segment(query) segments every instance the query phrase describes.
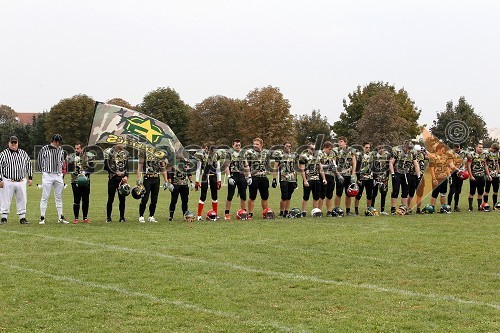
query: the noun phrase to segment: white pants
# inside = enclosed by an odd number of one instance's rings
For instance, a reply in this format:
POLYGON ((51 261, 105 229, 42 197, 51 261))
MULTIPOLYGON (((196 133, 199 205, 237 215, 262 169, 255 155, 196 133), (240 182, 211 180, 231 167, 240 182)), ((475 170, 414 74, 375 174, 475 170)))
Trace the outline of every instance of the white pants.
POLYGON ((13 194, 15 196, 17 212, 20 218, 24 218, 26 213, 26 200, 27 196, 26 189, 27 183, 26 178, 19 182, 16 182, 3 178, 4 186, 0 191, 0 198, 1 202, 0 206, 0 210, 3 218, 6 218, 8 213, 10 212, 10 207, 13 194))
POLYGON ((50 195, 52 187, 54 187, 54 193, 56 208, 58 213, 58 217, 64 214, 62 212, 63 209, 62 194, 64 186, 63 178, 63 174, 50 173, 42 172, 42 196, 40 204, 40 208, 41 216, 45 217, 45 213, 47 208, 48 203, 48 199, 50 195))

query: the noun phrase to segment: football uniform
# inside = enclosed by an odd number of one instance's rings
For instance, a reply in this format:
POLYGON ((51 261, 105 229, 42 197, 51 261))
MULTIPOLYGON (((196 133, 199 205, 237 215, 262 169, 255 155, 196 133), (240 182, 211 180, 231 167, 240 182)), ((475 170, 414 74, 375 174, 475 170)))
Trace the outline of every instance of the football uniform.
POLYGON ((450 155, 446 153, 441 154, 435 154, 431 156, 429 167, 434 171, 434 177, 433 181, 437 179, 437 185, 433 185, 433 190, 431 196, 436 199, 440 193, 443 197, 447 192, 447 186, 448 182, 446 181, 450 172, 450 155))
POLYGON ((401 198, 407 198, 409 194, 409 181, 408 176, 411 170, 411 166, 416 159, 416 155, 414 150, 410 150, 407 152, 405 152, 402 146, 394 147, 392 154, 395 161, 394 164, 394 169, 395 173, 392 177, 392 188, 391 198, 395 199, 399 197, 399 192, 401 188, 401 198))
POLYGON ((303 200, 308 201, 312 192, 313 200, 319 200, 320 198, 322 184, 321 171, 321 159, 325 157, 325 155, 322 151, 318 151, 315 155, 309 151, 306 151, 300 155, 299 160, 299 164, 304 166, 304 173, 309 186, 303 186, 303 200))
POLYGON ((183 215, 188 211, 189 186, 191 174, 189 171, 189 165, 184 165, 180 164, 177 168, 171 168, 168 172, 168 178, 174 186, 174 188, 171 194, 171 199, 169 207, 170 219, 173 219, 175 209, 179 196, 181 197, 181 206, 183 215))
POLYGON ((67 159, 67 172, 69 172, 71 176, 71 183, 74 200, 73 210, 75 219, 78 219, 80 207, 80 203, 81 201, 83 217, 85 220, 88 216, 90 189, 90 175, 94 170, 94 160, 95 156, 91 153, 87 152, 83 152, 83 154, 79 154, 75 153, 68 154, 67 159), (87 186, 78 186, 78 178, 81 176, 87 178, 87 186))
POLYGON ((335 187, 335 179, 337 168, 335 160, 336 154, 333 148, 329 154, 323 152, 321 160, 321 164, 323 165, 324 175, 325 173, 326 184, 321 183, 321 190, 320 199, 332 199, 335 187))
POLYGON ((232 201, 237 187, 240 199, 245 201, 247 198, 246 190, 247 192, 247 182, 245 178, 245 167, 247 163, 243 149, 238 152, 231 148, 228 153, 229 161, 229 167, 230 176, 234 181, 234 185, 228 184, 228 191, 227 200, 232 201))
POLYGON ((376 151, 371 151, 371 163, 372 163, 371 167, 374 184, 372 198, 372 206, 375 207, 375 200, 377 196, 380 190, 381 196, 381 212, 385 211, 385 202, 388 191, 389 173, 389 162, 392 156, 390 152, 386 150, 376 151))
POLYGON ((469 194, 473 196, 477 192, 481 197, 484 193, 485 183, 485 173, 486 157, 487 159, 486 153, 482 152, 483 153, 478 153, 474 151, 468 157, 468 162, 471 166, 470 167, 472 175, 475 179, 470 178, 470 190, 469 194))
POLYGON ((490 178, 491 176, 491 181, 487 179, 485 186, 485 191, 484 202, 488 202, 488 198, 487 193, 489 194, 491 187, 493 190, 493 196, 494 194, 493 203, 493 207, 496 203, 496 193, 498 193, 499 187, 499 175, 498 170, 499 166, 500 152, 492 152, 491 150, 486 152, 486 162, 488 166, 489 172, 490 178))
POLYGON ((250 149, 245 152, 245 157, 248 162, 252 178, 252 182, 249 188, 249 197, 251 200, 255 200, 257 196, 257 193, 260 193, 261 199, 264 200, 268 200, 269 196, 269 181, 267 177, 268 170, 270 170, 270 154, 269 150, 265 149, 258 151, 254 149, 250 149))
POLYGON ((145 192, 141 199, 139 206, 139 216, 142 217, 145 211, 147 203, 151 196, 151 200, 149 206, 149 216, 154 218, 157 203, 160 185, 160 174, 166 170, 166 163, 165 159, 159 159, 156 155, 147 153, 142 150, 139 154, 139 158, 142 163, 142 168, 143 180, 142 180, 145 192))
POLYGON ((371 170, 373 154, 369 153, 363 153, 358 154, 358 167, 359 165, 358 179, 359 191, 356 197, 357 201, 361 199, 364 190, 366 187, 366 200, 372 200, 373 194, 373 187, 374 185, 372 169, 371 170))
POLYGON ((294 191, 297 186, 297 176, 296 169, 297 159, 294 152, 287 153, 281 150, 277 150, 272 153, 272 157, 278 164, 278 176, 280 184, 281 200, 291 200, 291 197, 294 191))
MULTIPOLYGON (((455 210, 458 206, 459 200, 463 184, 463 180, 458 177, 458 170, 453 170, 451 176, 451 182, 448 197, 448 205, 452 205, 452 201, 454 198, 455 204, 454 203, 455 210)), ((467 152, 461 148, 459 152, 451 151, 451 156, 454 166, 460 169, 466 169, 467 157, 467 152)))
POLYGON ((342 183, 341 185, 337 177, 336 182, 336 196, 341 197, 344 191, 347 196, 347 190, 351 182, 351 177, 353 169, 353 165, 354 165, 353 161, 356 157, 356 151, 352 148, 348 147, 344 149, 339 148, 335 150, 336 155, 336 159, 337 169, 340 174, 344 179, 343 185, 342 183))
MULTIPOLYGON (((112 147, 104 150, 104 168, 108 173, 108 189, 107 212, 107 221, 111 221, 112 206, 114 201, 115 195, 122 181, 123 177, 128 177, 129 153, 125 150, 118 151, 112 147), (117 172, 124 173, 119 175, 118 176, 117 172)), ((125 197, 118 191, 120 219, 124 221, 125 205, 125 197)))

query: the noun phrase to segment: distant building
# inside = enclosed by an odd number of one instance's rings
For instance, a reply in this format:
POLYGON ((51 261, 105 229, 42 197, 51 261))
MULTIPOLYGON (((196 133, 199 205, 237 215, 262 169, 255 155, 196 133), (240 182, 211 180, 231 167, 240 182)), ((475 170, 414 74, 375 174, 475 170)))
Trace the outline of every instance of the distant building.
POLYGON ((39 113, 17 113, 17 118, 20 123, 24 125, 31 124, 33 123, 33 116, 35 116, 35 117, 39 115, 39 113))
POLYGON ((500 141, 500 128, 489 128, 488 131, 489 135, 494 139, 496 139, 500 141))

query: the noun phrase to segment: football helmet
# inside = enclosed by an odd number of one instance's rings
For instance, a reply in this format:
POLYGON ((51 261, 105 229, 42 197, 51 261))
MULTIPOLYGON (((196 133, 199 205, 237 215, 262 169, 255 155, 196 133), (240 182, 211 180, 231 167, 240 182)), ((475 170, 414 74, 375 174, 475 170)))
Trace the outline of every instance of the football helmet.
POLYGON ((332 210, 332 216, 335 217, 342 217, 344 216, 344 212, 343 211, 340 207, 337 207, 332 210))
POLYGON ((266 208, 265 210, 264 208, 263 214, 263 218, 266 219, 273 219, 275 218, 275 214, 274 213, 270 208, 266 208))
POLYGON ((89 178, 83 174, 79 174, 77 178, 77 183, 78 187, 88 187, 89 185, 89 178))
POLYGON ((245 209, 241 209, 237 211, 236 215, 236 219, 239 220, 247 220, 247 215, 248 217, 247 211, 245 209))
POLYGON ((480 207, 480 210, 486 212, 490 212, 490 207, 488 203, 484 202, 483 202, 480 207))
POLYGON ((129 184, 125 183, 123 183, 119 186, 118 190, 120 195, 124 196, 128 196, 131 192, 131 188, 129 184))
POLYGON ((209 210, 206 215, 206 220, 209 221, 217 221, 217 213, 213 210, 209 210))
POLYGON ((378 216, 379 214, 379 212, 373 207, 367 207, 365 211, 365 216, 378 216))
POLYGON ((440 210, 440 213, 444 213, 448 214, 451 213, 451 206, 446 204, 443 204, 440 210))
POLYGON ((463 180, 465 180, 469 178, 469 176, 470 176, 468 171, 463 169, 462 169, 457 172, 457 177, 463 180))
POLYGON ((183 217, 184 219, 184 221, 189 222, 194 222, 196 219, 195 213, 191 211, 186 211, 183 217))
POLYGON ((314 208, 311 212, 311 217, 323 217, 323 213, 322 213, 321 209, 317 208, 314 208))
POLYGON ((403 216, 408 214, 409 212, 409 208, 405 205, 400 205, 397 210, 397 214, 403 216))
POLYGON ((422 210, 424 214, 433 214, 435 211, 435 207, 429 204, 428 204, 422 209, 424 210, 422 210))
POLYGON ((347 191, 347 196, 351 197, 355 197, 357 196, 359 192, 359 188, 357 184, 356 183, 352 183, 348 186, 347 191))
POLYGON ((289 213, 290 217, 293 218, 300 218, 302 217, 302 213, 300 209, 298 208, 292 208, 289 213))
POLYGON ((143 185, 137 185, 132 189, 131 193, 133 198, 139 200, 140 198, 141 200, 144 195, 146 191, 143 185))

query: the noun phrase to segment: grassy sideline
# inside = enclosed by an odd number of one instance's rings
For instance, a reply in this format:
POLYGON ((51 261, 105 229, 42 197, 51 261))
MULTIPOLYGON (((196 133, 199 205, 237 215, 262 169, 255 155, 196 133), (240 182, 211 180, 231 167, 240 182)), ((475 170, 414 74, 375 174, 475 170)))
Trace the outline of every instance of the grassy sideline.
MULTIPOLYGON (((500 332, 500 212, 480 213, 465 212, 467 203, 466 194, 461 199, 462 213, 407 216, 330 218, 315 219, 197 222, 188 224, 181 221, 179 201, 174 222, 167 222, 169 193, 161 191, 156 217, 161 223, 138 224, 137 219, 138 202, 129 197, 127 201, 127 223, 118 223, 118 200, 113 209, 113 223, 105 224, 106 175, 92 175, 90 225, 57 225, 53 196, 49 202, 46 226, 38 225, 40 190, 34 186, 28 189, 28 226, 20 225, 12 202, 8 223, 0 227, 0 332, 500 332)), ((72 194, 69 186, 64 193, 64 211, 68 220, 72 221, 72 194)), ((278 209, 279 189, 271 189, 270 207, 278 209)), ((200 192, 191 192, 189 208, 195 210, 200 192)), ((227 187, 220 191, 219 215, 222 215, 227 187)), ((293 206, 300 207, 301 188, 294 195, 293 206)), ((232 214, 239 203, 235 199, 232 214)), ((36 174, 35 183, 41 181, 36 174)))

